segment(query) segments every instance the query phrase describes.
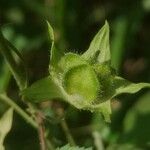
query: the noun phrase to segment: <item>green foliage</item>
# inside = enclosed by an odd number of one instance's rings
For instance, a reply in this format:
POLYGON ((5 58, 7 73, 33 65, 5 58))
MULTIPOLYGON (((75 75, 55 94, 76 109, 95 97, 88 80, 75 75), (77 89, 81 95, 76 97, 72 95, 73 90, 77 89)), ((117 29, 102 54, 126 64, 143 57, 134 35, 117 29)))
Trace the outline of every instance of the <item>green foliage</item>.
POLYGON ((92 150, 92 148, 87 148, 75 146, 71 146, 68 144, 60 148, 55 149, 58 150, 92 150))
POLYGON ((128 139, 128 140, 131 144, 131 141, 134 145, 138 145, 138 147, 145 146, 149 147, 150 135, 150 129, 149 131, 150 121, 149 119, 150 115, 150 102, 149 100, 150 96, 150 92, 147 92, 139 98, 138 102, 129 110, 124 119, 124 137, 127 137, 122 139, 125 141, 128 139))
POLYGON ((1 117, 0 122, 0 150, 5 150, 3 143, 4 143, 4 140, 6 136, 10 130, 12 125, 13 115, 13 109, 11 108, 6 111, 8 112, 4 112, 6 113, 1 117))
MULTIPOLYGON (((98 111, 102 112, 106 120, 110 120, 108 116, 110 115, 110 100, 114 97, 120 94, 125 93, 134 93, 145 87, 149 87, 149 84, 143 83, 137 84, 133 84, 121 78, 116 76, 112 70, 110 64, 110 58, 111 60, 109 45, 109 26, 106 21, 105 24, 96 35, 92 41, 90 45, 88 50, 81 56, 73 53, 69 53, 64 56, 63 57, 59 50, 54 46, 54 34, 51 26, 47 21, 48 27, 49 38, 51 42, 51 49, 50 66, 49 64, 50 71, 50 75, 48 78, 38 81, 30 87, 22 92, 23 95, 27 97, 30 101, 39 102, 58 98, 66 101, 73 105, 79 109, 83 109, 93 111, 98 111), (105 106, 105 109, 102 109, 103 102, 105 106)), ((18 67, 9 50, 13 51, 18 55, 21 60, 23 60, 22 57, 16 48, 4 38, 1 33, 1 42, 7 43, 7 45, 3 44, 2 45, 8 52, 4 54, 18 83, 21 89, 25 87, 25 83, 20 83, 24 80, 23 75, 18 72, 18 67)))
MULTIPOLYGON (((115 96, 125 93, 134 93, 144 87, 149 87, 149 84, 141 83, 135 84, 117 76, 121 75, 128 79, 137 82, 141 81, 150 82, 150 48, 149 39, 150 35, 149 24, 150 0, 138 0, 96 1, 68 0, 39 1, 35 0, 32 1, 28 0, 10 0, 9 2, 5 0, 0 0, 1 23, 0 27, 5 38, 4 42, 0 41, 0 118, 9 105, 14 109, 15 113, 13 120, 14 124, 12 130, 5 139, 2 145, 8 150, 36 150, 40 149, 40 142, 37 133, 37 114, 41 113, 43 120, 42 124, 45 129, 46 141, 48 150, 53 150, 67 144, 74 145, 74 142, 68 140, 68 133, 65 137, 66 127, 64 130, 60 122, 66 122, 75 141, 79 146, 63 146, 67 149, 71 148, 75 149, 87 147, 92 147, 93 149, 118 150, 148 150, 150 146, 150 135, 149 131, 150 123, 150 110, 149 97, 150 99, 149 89, 145 89, 138 93, 133 95, 125 94, 115 98, 115 96), (111 26, 110 32, 111 42, 111 60, 103 61, 108 56, 104 56, 105 50, 108 45, 105 42, 109 36, 108 32, 103 34, 100 39, 101 29, 97 34, 88 49, 88 43, 94 34, 103 23, 107 17, 111 26), (22 93, 31 101, 21 100, 22 97, 12 77, 16 70, 16 74, 15 78, 25 85, 22 89, 26 86, 26 78, 24 66, 27 62, 28 68, 28 75, 29 83, 34 83, 22 93), (99 85, 95 87, 95 82, 86 79, 87 74, 92 74, 89 72, 94 72, 99 85), (100 113, 105 114, 105 120, 110 121, 111 106, 113 110, 111 117, 112 124, 106 123, 100 113), (21 51, 26 62, 22 61, 22 56, 17 52, 15 47, 21 51), (39 79, 48 75, 48 62, 50 54, 49 76, 40 80, 39 79), (48 33, 44 20, 50 20, 51 25, 47 21, 48 27, 48 33), (84 109, 99 113, 92 113, 80 110, 84 109), (61 101, 69 103, 66 108, 61 101), (4 52, 10 52, 10 55, 4 56, 4 52), (57 113, 63 111, 61 116, 57 116, 57 113), (55 35, 51 26, 52 24, 55 30, 55 35), (82 80, 77 76, 82 74, 82 80), (79 82, 76 82, 73 78, 77 78, 79 82), (117 69, 117 75, 113 68, 117 69), (79 93, 72 95, 69 93, 79 93), (39 103, 46 100, 50 101, 39 103), (91 81, 90 87, 87 87, 91 81), (51 51, 47 51, 50 47, 51 51), (7 58, 11 57, 11 61, 7 58), (103 59, 99 59, 102 55, 103 59), (80 84, 79 88, 76 84, 80 84), (84 73, 83 68, 86 68, 84 73), (15 61, 15 68, 13 65, 15 61)), ((106 32, 108 29, 103 28, 106 32)), ((105 22, 105 26, 109 25, 105 22)))
POLYGON ((52 28, 48 21, 47 20, 48 32, 49 38, 51 46, 50 51, 50 62, 51 66, 49 66, 49 69, 52 70, 54 69, 56 72, 58 65, 58 61, 60 60, 61 56, 61 54, 59 50, 55 47, 54 42, 54 33, 52 28))
POLYGON ((106 121, 110 121, 111 107, 110 100, 116 96, 125 93, 134 93, 145 87, 150 87, 150 84, 146 83, 142 83, 136 84, 130 82, 122 78, 117 76, 113 70, 110 65, 110 61, 111 55, 110 57, 109 40, 109 26, 107 22, 105 24, 97 34, 92 41, 88 50, 81 56, 73 53, 68 53, 61 57, 59 52, 54 46, 54 36, 52 28, 48 23, 50 37, 51 41, 51 49, 50 72, 50 76, 46 80, 44 79, 38 81, 25 90, 21 93, 28 98, 31 102, 41 102, 46 100, 50 100, 58 98, 63 100, 71 104, 77 108, 91 111, 100 112, 102 113, 106 121))
POLYGON ((31 101, 38 102, 42 100, 43 101, 44 99, 44 101, 57 98, 61 98, 64 96, 61 93, 61 88, 58 86, 57 85, 50 77, 46 77, 48 78, 44 78, 31 85, 31 86, 32 87, 28 88, 21 93, 26 96, 26 98, 30 100, 31 101), (49 90, 50 89, 52 90, 49 90))
POLYGON ((114 85, 116 89, 114 94, 113 97, 114 97, 123 93, 129 93, 133 94, 131 93, 135 93, 137 92, 143 88, 150 88, 150 84, 148 83, 138 83, 136 84, 124 79, 120 77, 118 77, 116 76, 114 80, 114 85))

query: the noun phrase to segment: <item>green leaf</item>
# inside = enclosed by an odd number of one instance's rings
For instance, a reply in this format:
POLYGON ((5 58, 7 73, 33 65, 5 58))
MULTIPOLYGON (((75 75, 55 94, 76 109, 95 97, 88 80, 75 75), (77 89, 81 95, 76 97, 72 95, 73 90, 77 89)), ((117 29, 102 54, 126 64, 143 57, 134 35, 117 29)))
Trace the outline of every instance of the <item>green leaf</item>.
POLYGON ((58 66, 56 65, 58 65, 58 61, 59 61, 62 55, 61 51, 60 51, 55 47, 54 42, 54 34, 53 29, 48 21, 47 20, 48 32, 49 38, 51 43, 50 54, 50 62, 49 66, 50 70, 53 69, 55 69, 56 70, 58 66))
POLYGON ((123 138, 123 142, 129 141, 131 143, 132 141, 132 144, 137 145, 143 149, 147 146, 148 147, 149 147, 150 135, 150 129, 149 131, 150 123, 150 91, 140 97, 134 105, 134 106, 130 108, 130 109, 127 113, 124 119, 124 132, 122 137, 124 137, 126 138, 123 138))
POLYGON ((150 88, 150 84, 148 83, 133 83, 127 80, 117 76, 114 78, 114 85, 113 85, 115 89, 115 92, 113 96, 114 97, 121 94, 125 93, 129 93, 131 94, 135 93, 144 88, 150 88))
POLYGON ((102 63, 110 60, 110 55, 109 40, 109 26, 106 20, 105 24, 96 35, 92 41, 89 48, 89 49, 81 56, 87 60, 92 61, 96 59, 98 63, 102 63), (95 58, 96 57, 98 58, 95 58))
POLYGON ((60 148, 55 149, 58 150, 92 150, 92 148, 87 148, 75 146, 71 146, 68 144, 60 148))
MULTIPOLYGON (((127 80, 117 76, 112 76, 110 77, 106 77, 106 82, 102 77, 102 82, 100 83, 104 86, 100 89, 102 89, 100 93, 99 94, 98 98, 100 102, 108 102, 106 101, 110 100, 116 96, 126 93, 131 94, 135 93, 139 91, 144 88, 150 88, 150 84, 148 83, 133 83, 127 80)), ((103 108, 102 106, 101 109, 103 108)))
POLYGON ((8 112, 4 112, 6 113, 1 117, 0 122, 0 150, 5 150, 4 145, 3 147, 4 140, 6 136, 10 130, 12 125, 13 115, 13 109, 11 108, 6 111, 8 112))
POLYGON ((140 147, 136 147, 138 146, 132 144, 131 142, 130 144, 128 140, 123 143, 118 143, 120 144, 116 143, 110 144, 107 148, 107 150, 142 150, 144 149, 140 147), (127 142, 128 142, 128 143, 127 144, 127 142))
POLYGON ((26 99, 32 102, 39 102, 55 99, 60 98, 60 100, 63 96, 61 91, 61 88, 50 78, 52 77, 47 77, 45 78, 44 78, 34 83, 28 88, 24 90, 23 90, 21 94, 26 97, 26 99))

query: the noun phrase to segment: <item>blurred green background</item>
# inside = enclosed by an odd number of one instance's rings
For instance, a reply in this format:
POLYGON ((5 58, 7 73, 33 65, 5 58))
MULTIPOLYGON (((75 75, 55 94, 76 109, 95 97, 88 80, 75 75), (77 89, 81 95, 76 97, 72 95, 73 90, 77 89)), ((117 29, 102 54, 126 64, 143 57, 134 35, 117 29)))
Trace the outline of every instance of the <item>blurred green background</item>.
MULTIPOLYGON (((114 0, 116 1, 108 0, 37 0, 0 0, 0 24, 5 37, 15 45, 20 50, 21 50, 28 66, 29 82, 31 83, 47 75, 48 75, 49 51, 50 47, 48 40, 46 24, 45 19, 49 20, 53 27, 55 32, 57 46, 63 51, 71 51, 79 53, 83 53, 87 49, 90 42, 95 34, 105 22, 106 18, 110 25, 110 37, 112 60, 112 66, 117 70, 118 74, 131 81, 136 82, 150 82, 150 0, 114 0)), ((84 111, 79 111, 69 106, 66 106, 66 119, 72 133, 78 145, 88 147, 92 146, 96 149, 100 150, 147 150, 150 149, 150 93, 146 88, 137 94, 131 95, 123 95, 115 99, 112 104, 113 111, 112 118, 112 124, 106 124, 100 114, 94 114, 84 111), (100 149, 98 149, 98 146, 94 146, 95 138, 102 144, 100 149)), ((39 145, 38 136, 35 130, 29 125, 19 116, 15 113, 12 129, 5 141, 6 150, 39 150, 39 145)), ((20 106, 25 109, 25 107, 19 100, 17 86, 6 65, 1 54, 0 56, 0 91, 6 90, 12 98, 13 97, 20 106)), ((61 146, 66 144, 67 142, 60 126, 57 122, 50 121, 46 123, 52 136, 51 139, 56 146, 61 146)), ((8 106, 2 103, 0 105, 0 116, 6 110, 8 106)), ((48 110, 49 115, 53 116, 53 112, 48 110)))

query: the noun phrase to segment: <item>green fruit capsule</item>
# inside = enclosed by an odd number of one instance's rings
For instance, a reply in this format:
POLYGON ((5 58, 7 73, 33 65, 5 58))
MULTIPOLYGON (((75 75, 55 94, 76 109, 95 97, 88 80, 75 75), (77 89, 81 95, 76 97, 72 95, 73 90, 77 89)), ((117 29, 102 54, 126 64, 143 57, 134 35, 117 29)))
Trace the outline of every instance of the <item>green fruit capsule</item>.
POLYGON ((87 63, 84 59, 80 57, 80 55, 72 53, 68 53, 63 57, 62 57, 59 63, 59 66, 62 71, 64 71, 72 68, 80 65, 87 64, 87 63))
POLYGON ((64 75, 63 81, 63 85, 68 94, 73 95, 78 95, 82 97, 88 101, 92 102, 97 98, 98 92, 100 88, 100 86, 96 75, 92 67, 88 65, 82 65, 74 67, 67 71, 64 75))

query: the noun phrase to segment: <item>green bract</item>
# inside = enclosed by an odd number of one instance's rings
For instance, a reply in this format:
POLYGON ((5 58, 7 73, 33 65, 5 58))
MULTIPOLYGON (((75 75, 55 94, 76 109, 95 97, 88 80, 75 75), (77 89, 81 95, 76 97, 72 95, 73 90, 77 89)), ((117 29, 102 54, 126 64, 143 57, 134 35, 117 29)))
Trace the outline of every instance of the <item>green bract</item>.
POLYGON ((50 60, 49 71, 50 75, 47 77, 38 81, 22 92, 22 93, 29 101, 34 102, 40 102, 55 99, 59 99, 67 102, 77 108, 86 110, 100 112, 103 114, 106 121, 110 121, 111 107, 111 99, 120 94, 125 93, 134 93, 145 87, 150 87, 150 84, 146 83, 142 83, 136 84, 130 82, 120 77, 116 76, 115 71, 111 68, 111 64, 109 44, 109 26, 106 21, 105 24, 96 35, 90 44, 89 48, 84 54, 80 55, 73 53, 69 53, 62 55, 60 51, 55 47, 54 42, 54 36, 53 29, 48 22, 48 27, 49 35, 51 42, 51 55, 50 60))

